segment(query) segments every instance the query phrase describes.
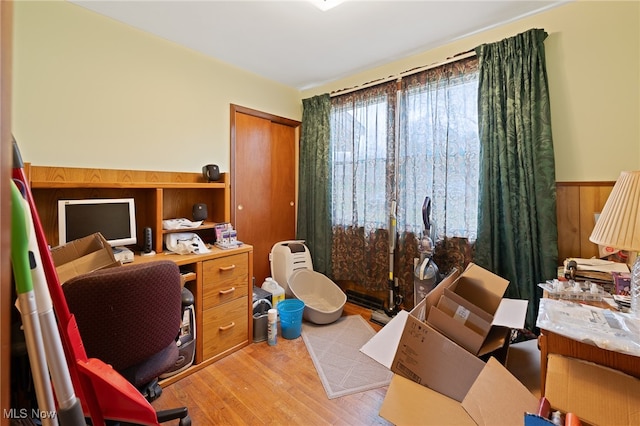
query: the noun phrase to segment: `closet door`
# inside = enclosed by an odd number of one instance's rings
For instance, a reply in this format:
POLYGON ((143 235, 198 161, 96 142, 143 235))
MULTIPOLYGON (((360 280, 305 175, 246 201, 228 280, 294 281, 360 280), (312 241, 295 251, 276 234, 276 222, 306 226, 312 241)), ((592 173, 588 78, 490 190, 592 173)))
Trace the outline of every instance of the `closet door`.
POLYGON ((266 277, 271 276, 269 254, 274 244, 280 241, 295 239, 297 171, 297 136, 300 122, 237 106, 231 105, 231 221, 238 233, 238 239, 254 247, 254 269, 255 285, 260 286, 266 277))
MULTIPOLYGON (((0 353, 0 406, 3 410, 12 407, 16 407, 16 401, 11 402, 11 376, 10 372, 11 342, 12 282, 11 278, 10 249, 11 215, 4 212, 11 212, 10 193, 10 183, 13 155, 11 123, 11 113, 12 81, 11 76, 12 64, 13 2, 1 1, 0 6, 0 152, 0 210, 4 213, 0 216, 0 345, 3 349, 0 353)), ((4 415, 0 417, 0 426, 7 426, 11 423, 9 417, 4 415)))

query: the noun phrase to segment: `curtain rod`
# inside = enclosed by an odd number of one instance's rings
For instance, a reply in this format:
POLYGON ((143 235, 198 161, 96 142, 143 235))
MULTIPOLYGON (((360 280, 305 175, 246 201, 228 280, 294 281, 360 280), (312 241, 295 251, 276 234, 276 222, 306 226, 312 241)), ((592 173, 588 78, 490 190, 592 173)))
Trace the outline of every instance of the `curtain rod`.
POLYGON ((464 59, 476 56, 475 50, 471 50, 457 54, 443 61, 424 66, 422 66, 401 72, 397 75, 370 81, 361 85, 337 90, 331 92, 329 97, 332 97, 349 93, 394 80, 401 80, 403 77, 414 74, 464 59))

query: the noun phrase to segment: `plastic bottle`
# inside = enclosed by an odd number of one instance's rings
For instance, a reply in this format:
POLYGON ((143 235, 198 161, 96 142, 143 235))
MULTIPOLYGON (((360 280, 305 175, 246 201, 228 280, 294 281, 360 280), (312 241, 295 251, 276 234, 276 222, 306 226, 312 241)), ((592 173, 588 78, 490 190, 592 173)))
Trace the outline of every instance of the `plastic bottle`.
POLYGON ((630 294, 631 300, 630 311, 631 309, 631 314, 637 318, 640 318, 640 258, 637 258, 633 265, 631 272, 630 294))
POLYGON ((268 335, 267 337, 268 345, 272 346, 276 345, 277 341, 277 310, 272 308, 268 310, 268 335))
POLYGON ((277 309, 278 302, 285 299, 285 293, 283 288, 271 277, 267 277, 262 285, 262 289, 267 291, 272 294, 272 308, 277 309))

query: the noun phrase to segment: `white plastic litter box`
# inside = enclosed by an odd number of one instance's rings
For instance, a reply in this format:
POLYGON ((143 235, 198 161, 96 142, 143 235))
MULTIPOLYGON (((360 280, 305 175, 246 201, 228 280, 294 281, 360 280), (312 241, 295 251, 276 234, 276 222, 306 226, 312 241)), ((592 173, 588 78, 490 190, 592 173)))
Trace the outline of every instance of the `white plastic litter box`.
POLYGON ((314 271, 310 253, 303 240, 277 242, 271 250, 270 259, 272 277, 284 288, 286 297, 292 297, 302 300, 305 304, 303 318, 316 324, 328 324, 334 322, 341 316, 347 297, 337 284, 324 275, 314 271))

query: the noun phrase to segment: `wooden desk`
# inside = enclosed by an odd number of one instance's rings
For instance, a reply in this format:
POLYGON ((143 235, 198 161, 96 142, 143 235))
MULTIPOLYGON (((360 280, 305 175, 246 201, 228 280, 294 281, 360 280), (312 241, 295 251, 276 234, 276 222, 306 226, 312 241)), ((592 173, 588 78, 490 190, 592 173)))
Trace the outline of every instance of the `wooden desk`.
POLYGON ((238 248, 223 250, 213 246, 208 254, 189 254, 183 255, 163 253, 150 256, 135 256, 134 264, 163 260, 171 260, 180 267, 186 287, 194 294, 196 342, 195 360, 193 365, 184 371, 161 381, 161 385, 164 387, 244 347, 252 341, 253 333, 252 298, 250 294, 253 278, 253 249, 251 245, 245 244, 238 248))
MULTIPOLYGON (((548 354, 557 354, 593 362, 597 364, 615 369, 635 377, 640 378, 640 357, 636 356, 600 348, 594 345, 578 341, 545 329, 541 329, 541 333, 538 340, 541 354, 541 362, 540 366, 541 380, 541 394, 544 396, 548 354)), ((609 305, 603 302, 589 303, 591 305, 610 309, 609 305)))

